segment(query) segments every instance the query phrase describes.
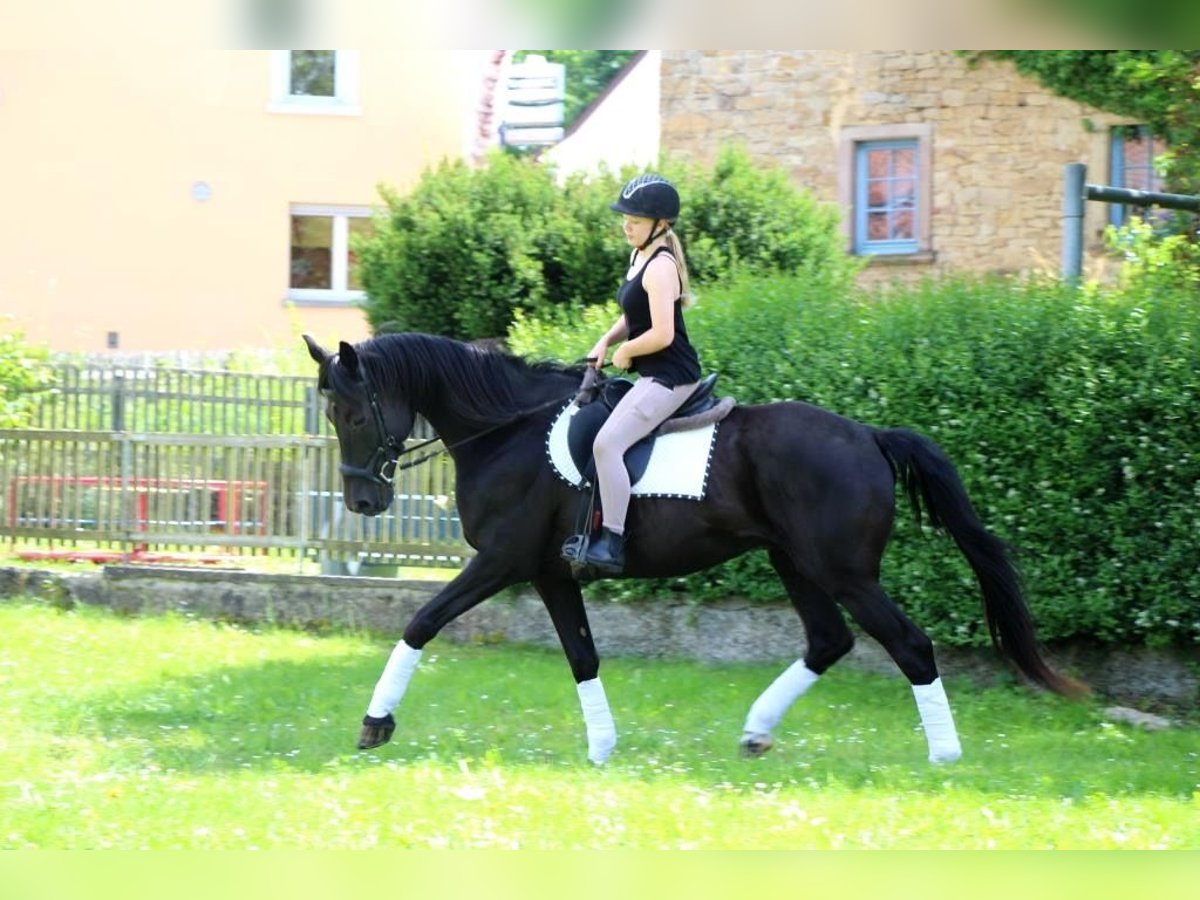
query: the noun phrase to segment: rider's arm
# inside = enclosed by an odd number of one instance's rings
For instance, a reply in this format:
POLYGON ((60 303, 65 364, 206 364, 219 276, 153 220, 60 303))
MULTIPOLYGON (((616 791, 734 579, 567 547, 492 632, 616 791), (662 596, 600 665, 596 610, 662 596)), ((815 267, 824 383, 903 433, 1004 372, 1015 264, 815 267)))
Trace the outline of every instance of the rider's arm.
POLYGON ((601 339, 597 342, 587 356, 593 360, 598 368, 604 364, 607 351, 610 344, 624 340, 628 333, 628 326, 625 316, 621 315, 614 323, 601 339))

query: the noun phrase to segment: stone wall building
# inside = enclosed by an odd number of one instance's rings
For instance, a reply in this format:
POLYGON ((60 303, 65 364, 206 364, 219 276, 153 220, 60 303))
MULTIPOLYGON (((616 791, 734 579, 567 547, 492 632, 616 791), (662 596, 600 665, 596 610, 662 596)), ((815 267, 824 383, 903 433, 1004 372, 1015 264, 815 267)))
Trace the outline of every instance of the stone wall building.
MULTIPOLYGON (((953 51, 738 51, 664 51, 662 60, 661 131, 663 150, 672 156, 708 163, 725 143, 743 146, 754 160, 782 166, 795 184, 840 207, 848 248, 870 258, 864 282, 959 270, 985 272, 1060 271, 1064 164, 1086 162, 1089 182, 1151 187, 1135 179, 1153 177, 1146 162, 1153 147, 1148 137, 1130 132, 1127 120, 1058 96, 1017 73, 1012 64, 988 61, 973 65, 953 51), (1128 156, 1114 167, 1114 154, 1128 156)), ((1120 208, 1088 203, 1084 240, 1094 265, 1105 225, 1120 208)))

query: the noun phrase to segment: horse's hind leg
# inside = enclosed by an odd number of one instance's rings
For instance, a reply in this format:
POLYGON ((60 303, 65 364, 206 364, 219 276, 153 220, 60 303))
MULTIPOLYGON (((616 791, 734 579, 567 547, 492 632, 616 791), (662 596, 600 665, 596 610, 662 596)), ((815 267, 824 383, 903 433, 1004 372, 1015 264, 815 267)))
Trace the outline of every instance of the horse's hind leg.
POLYGON ((605 763, 615 746, 617 739, 615 725, 599 674, 599 659, 588 623, 579 584, 569 576, 543 574, 533 582, 551 617, 575 679, 586 729, 589 760, 598 765, 605 763))
POLYGON ((910 620, 888 596, 875 579, 864 579, 840 588, 836 596, 863 629, 882 645, 910 681, 928 746, 930 762, 939 763, 956 761, 961 755, 961 747, 946 694, 939 675, 931 642, 927 635, 910 620))
POLYGON ((773 746, 772 731, 788 708, 813 685, 820 675, 851 649, 854 639, 838 607, 831 597, 816 585, 803 578, 785 552, 774 548, 769 554, 771 562, 781 579, 806 631, 807 647, 804 657, 791 665, 754 702, 747 716, 740 745, 744 756, 760 756, 773 746))

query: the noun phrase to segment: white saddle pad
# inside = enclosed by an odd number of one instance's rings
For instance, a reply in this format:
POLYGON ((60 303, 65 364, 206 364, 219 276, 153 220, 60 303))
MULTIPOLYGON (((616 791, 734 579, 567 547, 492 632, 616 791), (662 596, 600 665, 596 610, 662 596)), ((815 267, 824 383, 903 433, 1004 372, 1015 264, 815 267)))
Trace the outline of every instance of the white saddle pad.
MULTIPOLYGON (((632 487, 632 495, 639 496, 702 500, 705 494, 717 427, 716 423, 704 427, 657 436, 646 471, 632 487)), ((572 418, 580 408, 571 401, 557 417, 547 435, 547 454, 553 469, 563 480, 577 488, 589 486, 572 460, 567 441, 567 433, 572 418)))

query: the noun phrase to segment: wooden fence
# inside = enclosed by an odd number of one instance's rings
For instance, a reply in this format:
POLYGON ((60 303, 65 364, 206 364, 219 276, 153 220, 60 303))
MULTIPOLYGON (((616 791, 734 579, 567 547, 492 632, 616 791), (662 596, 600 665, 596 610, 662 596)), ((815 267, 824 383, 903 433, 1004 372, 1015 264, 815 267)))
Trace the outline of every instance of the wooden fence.
POLYGON ((284 435, 328 432, 315 397, 315 377, 266 375, 218 370, 199 370, 160 367, 126 368, 112 366, 63 364, 55 367, 51 388, 36 395, 30 427, 62 430, 243 435, 284 435))
MULTIPOLYGON (((453 501, 453 471, 448 457, 439 456, 397 474, 395 503, 385 515, 371 518, 349 513, 342 503, 337 442, 321 413, 312 378, 168 369, 127 369, 63 366, 57 371, 53 388, 37 399, 29 428, 0 430, 0 535, 25 557, 214 561, 229 554, 264 554, 320 561, 327 572, 349 564, 460 565, 470 550, 463 540, 453 501)), ((423 421, 413 437, 430 435, 423 421)))

